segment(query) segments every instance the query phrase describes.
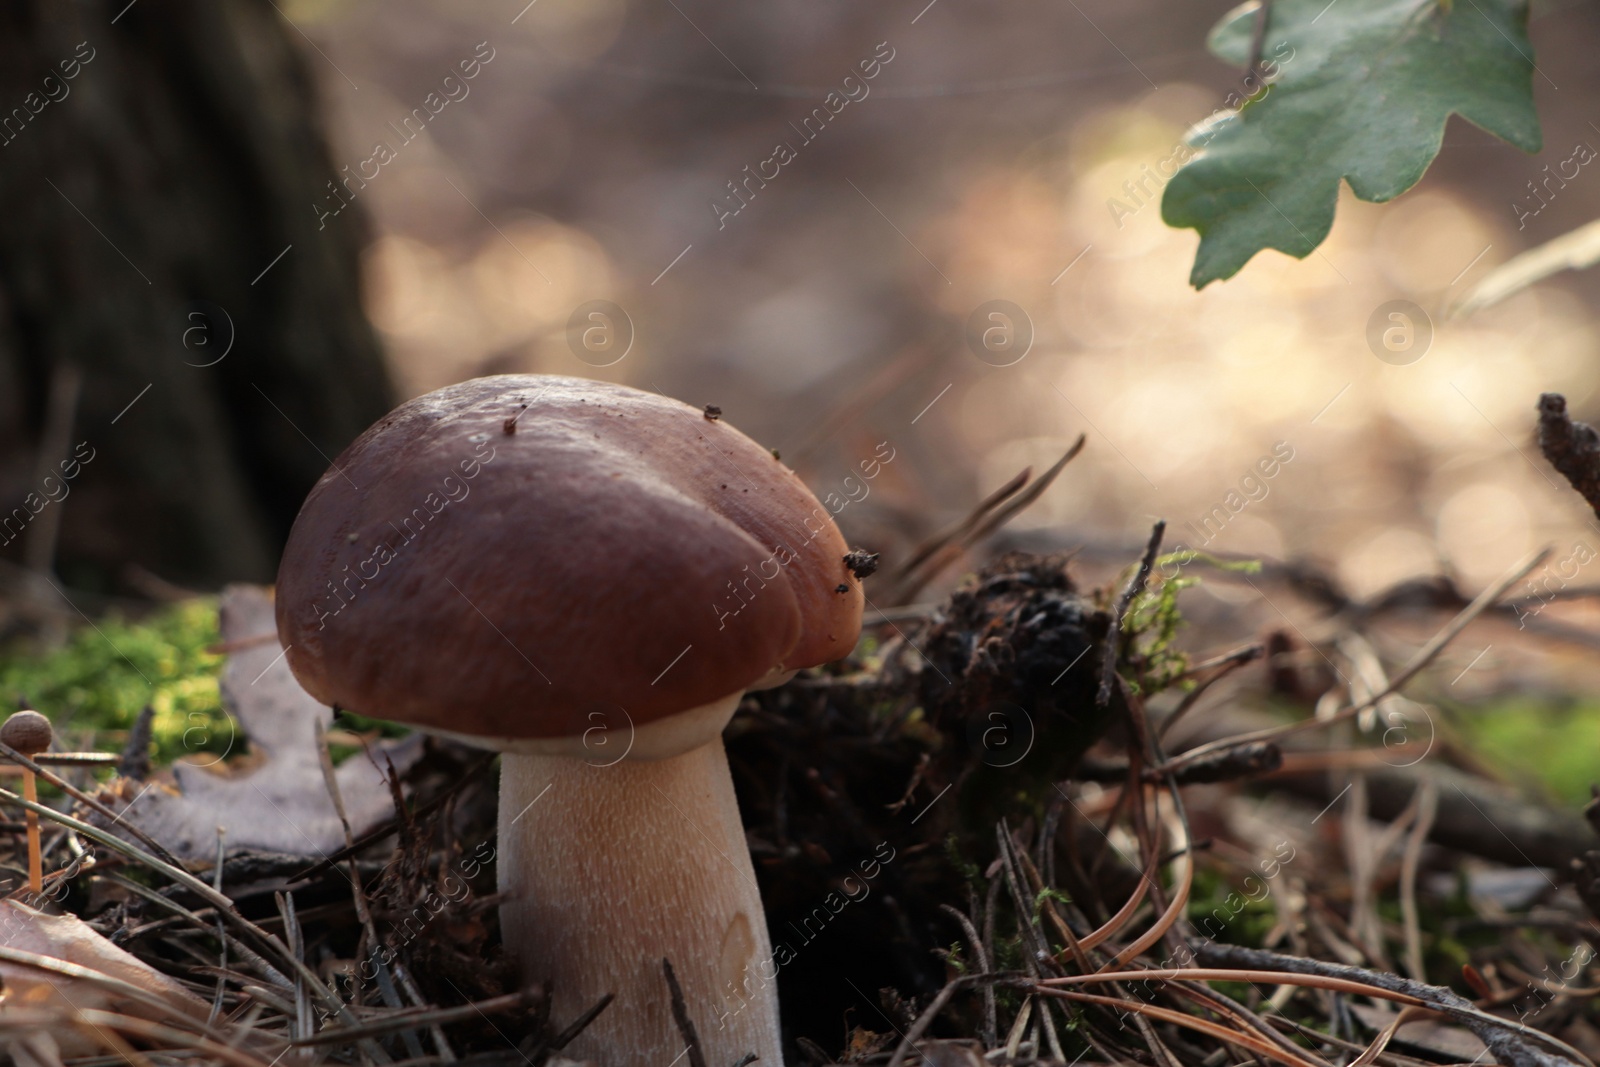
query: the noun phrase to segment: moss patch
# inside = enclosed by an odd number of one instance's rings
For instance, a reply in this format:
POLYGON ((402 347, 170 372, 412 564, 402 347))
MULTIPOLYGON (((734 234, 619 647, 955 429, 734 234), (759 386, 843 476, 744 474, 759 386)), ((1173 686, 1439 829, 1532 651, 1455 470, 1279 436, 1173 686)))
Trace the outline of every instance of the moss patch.
POLYGON ((1590 797, 1589 784, 1600 783, 1600 701, 1592 699, 1531 698, 1516 696, 1489 705, 1453 708, 1455 721, 1478 755, 1519 782, 1544 791, 1562 803, 1581 807, 1590 797))
POLYGON ((245 746, 236 724, 221 708, 217 676, 224 658, 207 650, 220 640, 215 598, 199 598, 163 607, 134 621, 113 612, 74 631, 63 647, 42 654, 22 643, 0 650, 0 699, 12 706, 23 696, 65 733, 62 744, 114 750, 124 743, 127 732, 146 703, 155 709, 153 757, 159 766, 185 756, 238 755, 245 746))

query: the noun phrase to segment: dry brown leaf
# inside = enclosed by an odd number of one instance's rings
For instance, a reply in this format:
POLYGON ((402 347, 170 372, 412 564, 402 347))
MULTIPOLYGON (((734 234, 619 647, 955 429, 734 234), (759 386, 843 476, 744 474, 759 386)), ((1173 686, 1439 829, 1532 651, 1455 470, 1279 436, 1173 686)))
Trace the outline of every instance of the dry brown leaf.
MULTIPOLYGON (((170 779, 141 783, 119 779, 108 787, 107 805, 182 859, 214 860, 219 826, 225 831, 226 848, 322 857, 344 846, 344 831, 320 770, 317 725, 329 726, 333 711, 304 692, 290 671, 276 633, 271 591, 260 586, 232 585, 221 596, 220 621, 223 643, 232 648, 220 680, 223 702, 249 740, 250 758, 228 763, 208 755, 203 761, 180 762, 171 767, 170 779)), ((392 815, 392 799, 383 773, 364 754, 356 754, 336 769, 337 784, 354 834, 359 835, 392 815)), ((421 736, 373 747, 375 756, 382 750, 402 773, 420 754, 421 736)))
POLYGON ((86 1010, 105 1011, 179 1025, 205 1022, 209 1006, 185 990, 180 984, 116 946, 73 915, 49 915, 10 899, 0 902, 0 976, 5 992, 0 1001, 0 1019, 10 1022, 4 1029, 4 1045, 18 1063, 52 1067, 63 1057, 81 1056, 108 1050, 107 1042, 70 1022, 76 1013, 86 1010), (93 974, 70 973, 79 967, 93 974))

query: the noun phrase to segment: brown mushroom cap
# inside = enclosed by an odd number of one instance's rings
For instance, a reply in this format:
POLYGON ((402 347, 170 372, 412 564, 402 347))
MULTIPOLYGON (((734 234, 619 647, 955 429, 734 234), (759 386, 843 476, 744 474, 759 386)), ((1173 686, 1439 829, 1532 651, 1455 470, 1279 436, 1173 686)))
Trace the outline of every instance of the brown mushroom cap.
POLYGON ((278 575, 276 620, 292 671, 316 699, 360 713, 454 733, 505 738, 571 738, 587 729, 591 711, 619 709, 641 726, 738 692, 773 671, 816 665, 848 654, 859 633, 863 594, 842 560, 848 548, 827 512, 794 473, 741 432, 684 404, 625 386, 560 376, 504 375, 463 382, 406 402, 369 429, 345 451, 309 494, 289 537, 278 575))
POLYGON ((8 717, 0 727, 0 741, 26 756, 31 757, 49 749, 53 738, 53 730, 49 718, 34 710, 21 710, 8 717))

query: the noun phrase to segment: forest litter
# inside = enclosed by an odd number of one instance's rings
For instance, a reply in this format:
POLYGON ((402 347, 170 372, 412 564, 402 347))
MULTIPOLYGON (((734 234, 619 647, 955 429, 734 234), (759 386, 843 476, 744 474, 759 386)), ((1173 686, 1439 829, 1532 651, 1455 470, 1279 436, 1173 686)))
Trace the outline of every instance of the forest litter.
MULTIPOLYGON (((774 947, 772 961, 792 1063, 1001 1064, 1139 1063, 1156 1067, 1349 1067, 1500 1063, 1509 1067, 1594 1067, 1599 1056, 1600 800, 1583 815, 1518 793, 1445 727, 1434 705, 1449 679, 1441 657, 1469 629, 1497 627, 1495 641, 1551 641, 1532 630, 1507 637, 1512 589, 1545 558, 1535 555, 1484 591, 1419 599, 1401 588, 1334 611, 1302 570, 1257 568, 1164 547, 1161 526, 1102 588, 1082 588, 1074 555, 997 552, 939 602, 917 603, 918 592, 1002 528, 1082 446, 1040 479, 1020 475, 963 521, 880 567, 878 606, 855 657, 746 697, 725 742, 774 947), (1213 579, 1251 583, 1293 599, 1316 639, 1288 617, 1256 639, 1181 653, 1183 589, 1213 579), (1384 629, 1395 613, 1430 620, 1427 639, 1394 640, 1384 629)), ((3 862, 15 892, 0 905, 0 1042, 23 1067, 196 1062, 262 1067, 283 1063, 548 1065, 611 1004, 553 1018, 547 988, 521 984, 499 948, 495 870, 496 789, 493 756, 424 734, 388 738, 311 700, 282 663, 268 589, 237 586, 221 597, 222 698, 243 736, 239 747, 116 776, 99 760, 0 753, 38 776, 40 803, 0 788, 14 822, 3 862), (43 883, 28 889, 24 811, 42 821, 43 883), (355 740, 336 762, 329 732, 355 740)), ((1596 453, 1546 400, 1546 439, 1569 444, 1557 466, 1581 486, 1596 453)), ((704 1063, 697 1039, 735 1005, 673 1001, 687 1064, 704 1063)), ((1182 645, 1203 648, 1206 634, 1191 627, 1182 645)))

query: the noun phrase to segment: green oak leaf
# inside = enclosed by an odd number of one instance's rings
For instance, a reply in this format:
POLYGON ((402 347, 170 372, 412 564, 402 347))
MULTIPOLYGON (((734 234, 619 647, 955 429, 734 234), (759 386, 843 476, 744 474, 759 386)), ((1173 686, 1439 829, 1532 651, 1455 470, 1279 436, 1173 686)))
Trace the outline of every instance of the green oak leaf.
MULTIPOLYGON (((1196 229, 1202 238, 1190 279, 1195 288, 1235 275, 1255 253, 1269 247, 1303 259, 1325 239, 1331 228, 1341 178, 1362 199, 1381 203, 1402 194, 1419 180, 1440 149, 1447 119, 1453 113, 1530 153, 1540 150, 1541 136, 1532 98, 1533 51, 1526 34, 1527 5, 1511 0, 1275 0, 1260 55, 1269 84, 1236 109, 1225 110, 1190 131, 1185 141, 1197 151, 1165 186, 1162 219, 1171 227, 1196 229)), ((1234 10, 1214 28, 1207 43, 1225 61, 1247 65, 1257 6, 1252 2, 1234 10)))

